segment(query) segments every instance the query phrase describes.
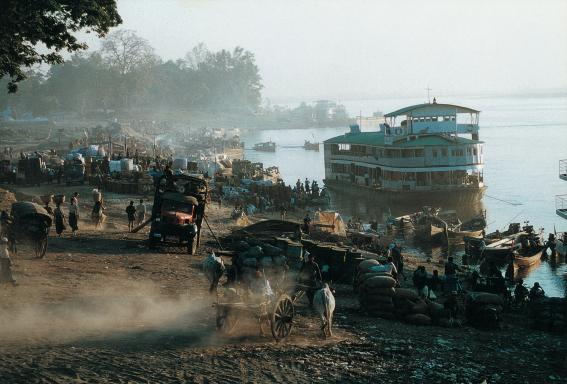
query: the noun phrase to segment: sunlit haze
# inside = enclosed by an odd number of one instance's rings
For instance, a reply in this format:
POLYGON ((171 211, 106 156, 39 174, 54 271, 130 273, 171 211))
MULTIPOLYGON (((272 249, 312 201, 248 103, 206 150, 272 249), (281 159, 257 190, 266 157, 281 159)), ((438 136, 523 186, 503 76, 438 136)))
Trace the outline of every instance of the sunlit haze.
POLYGON ((132 29, 148 40, 163 59, 178 59, 201 41, 214 50, 242 46, 256 55, 265 87, 263 95, 275 102, 323 97, 335 99, 406 96, 421 96, 428 85, 439 95, 471 95, 491 93, 499 94, 550 91, 564 91, 567 87, 567 1, 451 1, 447 0, 417 1, 263 1, 245 0, 239 1, 119 0, 119 11, 124 21, 122 28, 132 29))

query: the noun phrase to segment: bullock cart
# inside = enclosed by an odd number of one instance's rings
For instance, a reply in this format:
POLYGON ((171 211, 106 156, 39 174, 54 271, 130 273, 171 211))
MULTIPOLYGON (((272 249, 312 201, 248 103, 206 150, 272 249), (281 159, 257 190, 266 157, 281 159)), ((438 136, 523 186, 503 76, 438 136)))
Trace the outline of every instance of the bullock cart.
POLYGON ((216 325, 218 330, 225 334, 230 334, 235 328, 242 317, 255 318, 259 322, 261 335, 266 335, 269 328, 275 341, 279 341, 284 339, 290 335, 293 327, 293 321, 295 314, 295 303, 304 295, 306 287, 302 285, 297 285, 293 294, 282 293, 278 295, 264 296, 259 300, 249 296, 247 297, 237 295, 230 299, 219 298, 214 305, 216 308, 216 325))
POLYGON ((36 203, 28 202, 14 202, 11 208, 11 222, 8 228, 8 234, 9 246, 14 252, 17 249, 16 244, 24 244, 31 245, 36 258, 42 258, 46 254, 48 234, 52 223, 52 218, 44 208, 36 203))

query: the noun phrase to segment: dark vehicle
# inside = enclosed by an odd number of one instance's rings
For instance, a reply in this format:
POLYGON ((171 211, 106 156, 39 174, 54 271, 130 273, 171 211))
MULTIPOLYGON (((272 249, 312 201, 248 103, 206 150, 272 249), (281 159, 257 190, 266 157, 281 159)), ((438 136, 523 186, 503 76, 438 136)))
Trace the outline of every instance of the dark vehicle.
POLYGON ((13 252, 17 252, 16 244, 29 244, 33 246, 35 257, 39 258, 43 258, 47 249, 47 241, 48 235, 52 222, 52 218, 44 208, 38 204, 30 202, 14 202, 11 208, 11 220, 8 224, 8 233, 9 247, 13 252))
POLYGON ((201 224, 204 218, 206 204, 208 197, 208 186, 206 181, 197 177, 182 175, 166 177, 164 174, 157 179, 151 218, 151 227, 149 237, 150 246, 156 246, 162 244, 169 244, 186 245, 188 254, 193 255, 199 246, 201 229, 201 224))
POLYGON ((65 160, 64 167, 64 176, 66 184, 78 183, 83 184, 85 181, 85 166, 83 161, 79 159, 73 159, 71 160, 65 160))
POLYGON ((21 180, 23 184, 39 185, 43 179, 43 169, 46 167, 41 158, 37 157, 31 157, 18 160, 17 171, 17 179, 21 180))

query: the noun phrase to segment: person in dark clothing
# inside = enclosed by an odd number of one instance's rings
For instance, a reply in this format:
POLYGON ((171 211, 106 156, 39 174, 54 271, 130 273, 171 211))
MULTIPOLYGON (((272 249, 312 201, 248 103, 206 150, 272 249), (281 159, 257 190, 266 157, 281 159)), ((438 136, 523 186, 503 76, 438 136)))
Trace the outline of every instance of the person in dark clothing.
POLYGON ((314 307, 313 306, 313 300, 315 292, 320 286, 322 281, 322 277, 320 269, 318 265, 314 260, 314 255, 308 253, 308 261, 304 262, 299 272, 299 283, 307 286, 306 290, 306 294, 308 298, 310 308, 314 307))
POLYGON ((529 295, 530 301, 534 301, 542 298, 545 297, 545 292, 538 282, 535 282, 533 286, 530 290, 529 295))
POLYGON ((54 216, 55 222, 56 232, 59 237, 61 237, 62 233, 66 228, 65 223, 65 216, 61 208, 60 203, 57 203, 54 212, 54 216))
POLYGON ((433 270, 433 273, 431 277, 428 282, 428 284, 429 288, 435 292, 437 292, 442 291, 443 283, 440 277, 439 278, 438 270, 433 270))
POLYGON ((128 221, 128 229, 130 233, 134 228, 134 225, 136 217, 136 209, 134 205, 134 201, 130 201, 130 203, 127 207, 126 210, 128 221))
POLYGON ((519 305, 523 305, 525 302, 529 294, 529 290, 523 284, 523 279, 519 279, 514 289, 514 300, 515 304, 519 305))
POLYGON ((61 184, 61 180, 63 176, 63 167, 61 166, 59 166, 56 176, 57 180, 57 184, 61 184))
POLYGON ((453 257, 448 257, 448 261, 445 265, 445 271, 446 288, 450 291, 456 291, 457 289, 457 277, 456 272, 461 269, 454 263, 454 261, 453 257))
POLYGON ((404 268, 404 263, 403 256, 400 249, 397 245, 398 244, 394 244, 394 247, 390 250, 390 254, 396 267, 397 272, 398 276, 403 276, 405 280, 405 276, 403 272, 404 268))
POLYGON ((302 231, 307 234, 311 233, 310 232, 310 227, 311 219, 309 215, 310 214, 306 214, 305 218, 303 220, 304 223, 302 227, 302 231))
POLYGON ((412 278, 413 285, 415 286, 418 292, 418 293, 422 291, 427 284, 427 273, 424 266, 419 266, 414 272, 412 278))
POLYGON ((447 299, 444 304, 444 308, 450 311, 451 315, 451 317, 455 319, 460 311, 460 306, 458 300, 458 296, 456 291, 452 291, 448 298, 447 299))

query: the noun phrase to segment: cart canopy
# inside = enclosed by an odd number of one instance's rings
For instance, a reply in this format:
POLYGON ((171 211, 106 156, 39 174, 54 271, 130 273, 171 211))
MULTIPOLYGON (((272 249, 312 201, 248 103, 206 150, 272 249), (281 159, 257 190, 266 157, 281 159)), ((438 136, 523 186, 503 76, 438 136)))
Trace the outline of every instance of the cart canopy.
POLYGON ((51 226, 52 222, 52 218, 48 213, 41 205, 31 202, 16 202, 12 204, 11 210, 11 214, 16 224, 19 224, 29 220, 39 220, 44 222, 47 227, 51 226))

